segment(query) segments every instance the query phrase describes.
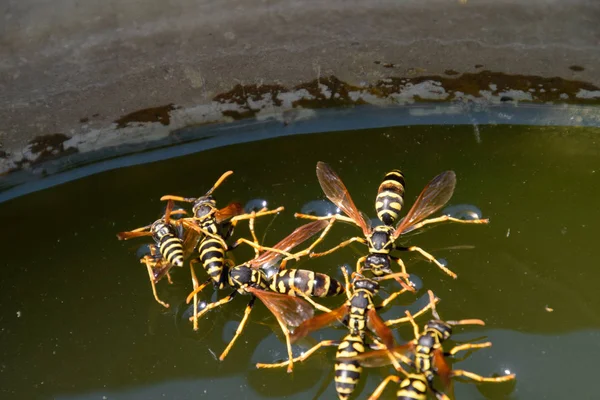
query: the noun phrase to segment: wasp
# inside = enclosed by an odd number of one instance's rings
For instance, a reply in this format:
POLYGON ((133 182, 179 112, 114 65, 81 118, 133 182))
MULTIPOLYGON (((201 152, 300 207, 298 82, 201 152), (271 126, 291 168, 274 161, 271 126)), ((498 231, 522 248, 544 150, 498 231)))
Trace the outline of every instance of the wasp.
MULTIPOLYGON (((436 374, 440 377, 445 387, 449 386, 451 377, 463 376, 479 382, 504 382, 515 378, 514 374, 497 377, 483 377, 468 371, 460 370, 452 370, 446 361, 445 357, 454 355, 460 351, 479 349, 492 346, 491 342, 461 344, 445 352, 443 348, 443 342, 449 339, 452 334, 452 326, 463 325, 485 325, 484 321, 477 319, 468 319, 456 321, 444 321, 440 318, 435 306, 436 300, 431 290, 428 291, 432 313, 435 319, 426 323, 424 329, 420 334, 418 326, 409 312, 405 313, 413 326, 415 339, 404 345, 389 349, 378 350, 351 357, 351 361, 359 361, 362 366, 375 367, 393 363, 399 369, 393 358, 395 358, 412 366, 420 376, 424 378, 427 385, 439 398, 438 393, 433 386, 433 381, 436 374), (414 355, 414 362, 404 356, 409 352, 414 355)), ((390 381, 399 379, 387 377, 390 381)))
MULTIPOLYGON (((196 198, 186 198, 178 196, 168 195, 161 197, 161 201, 177 201, 193 203, 192 209, 193 213, 191 228, 204 236, 198 245, 199 256, 190 262, 190 268, 194 290, 201 289, 211 282, 218 289, 224 289, 227 285, 227 276, 226 263, 228 263, 225 253, 231 249, 226 242, 232 235, 234 227, 240 220, 249 219, 253 220, 258 217, 280 212, 284 207, 269 211, 264 208, 258 212, 254 212, 250 214, 244 214, 241 204, 234 202, 219 210, 212 194, 234 171, 226 171, 203 196, 196 198), (195 263, 200 263, 210 277, 204 284, 200 285, 193 267, 195 263)), ((197 297, 194 297, 194 310, 197 310, 197 297)), ((194 319, 194 329, 197 330, 196 319, 194 319)))
POLYGON ((379 188, 376 203, 377 214, 383 225, 373 227, 355 205, 347 189, 341 179, 330 166, 323 162, 318 162, 316 170, 319 182, 324 193, 346 216, 336 214, 330 217, 319 217, 303 214, 295 214, 296 217, 312 219, 334 218, 341 221, 352 223, 361 228, 364 237, 353 237, 322 253, 312 253, 311 257, 324 256, 355 241, 367 245, 369 254, 358 259, 355 271, 370 270, 377 278, 392 273, 391 261, 397 262, 401 268, 401 272, 406 274, 406 267, 401 259, 391 255, 392 250, 407 251, 416 251, 451 277, 456 278, 456 274, 450 270, 429 253, 417 246, 401 247, 395 243, 400 236, 428 225, 445 221, 464 223, 487 224, 488 219, 462 220, 445 215, 437 218, 425 219, 445 205, 452 195, 456 184, 456 177, 454 171, 446 171, 433 178, 425 187, 407 214, 394 226, 404 202, 404 177, 400 171, 395 170, 388 173, 379 188))
POLYGON ((171 219, 172 215, 181 214, 185 214, 184 210, 173 211, 174 204, 173 201, 168 201, 164 216, 149 225, 126 232, 121 232, 116 235, 121 240, 126 240, 137 237, 151 236, 156 244, 149 244, 150 254, 142 257, 139 261, 146 265, 154 297, 157 302, 167 308, 169 304, 159 299, 156 289, 156 283, 166 275, 171 283, 169 272, 173 266, 182 267, 185 259, 189 257, 195 248, 200 238, 198 234, 192 229, 190 229, 190 223, 184 219, 171 219))
MULTIPOLYGON (((347 301, 339 308, 314 317, 302 323, 295 330, 291 338, 292 342, 296 341, 313 331, 321 328, 336 321, 344 321, 349 332, 341 341, 329 340, 321 341, 299 357, 285 362, 272 364, 258 363, 256 368, 273 368, 282 367, 291 363, 304 361, 320 348, 328 346, 337 346, 335 368, 335 382, 336 390, 340 399, 348 399, 354 391, 359 382, 362 371, 361 363, 351 358, 363 353, 366 347, 365 338, 368 330, 374 332, 381 340, 376 340, 370 346, 377 348, 392 348, 394 344, 393 334, 389 326, 409 321, 407 317, 384 322, 377 313, 377 310, 386 306, 396 297, 408 290, 404 288, 392 294, 377 307, 374 303, 374 298, 379 290, 379 284, 376 280, 367 278, 357 273, 353 273, 352 285, 350 285, 346 270, 342 269, 346 283, 347 301)), ((415 315, 423 314, 431 305, 429 304, 415 315)), ((307 301, 313 303, 311 299, 306 297, 307 301)), ((387 276, 382 279, 390 278, 393 276, 387 276)))
POLYGON ((416 373, 408 373, 400 367, 398 371, 404 374, 405 378, 403 379, 396 375, 390 375, 383 380, 382 382, 370 396, 368 400, 378 400, 389 382, 393 382, 400 385, 399 386, 396 392, 396 400, 427 400, 427 393, 428 389, 432 391, 438 400, 450 400, 450 398, 445 394, 430 386, 425 375, 416 373))
MULTIPOLYGON (((289 359, 293 358, 291 350, 290 333, 288 327, 297 327, 304 321, 313 317, 314 311, 310 303, 303 299, 288 294, 288 290, 281 283, 285 281, 281 279, 277 285, 273 285, 262 267, 286 256, 283 260, 297 259, 303 255, 307 255, 313 246, 294 254, 288 253, 292 249, 326 227, 329 223, 326 221, 314 221, 298 228, 284 239, 272 247, 266 247, 247 241, 258 250, 266 252, 245 263, 230 268, 226 266, 227 276, 227 285, 234 290, 230 295, 208 305, 199 313, 195 314, 192 318, 196 320, 212 309, 230 302, 238 294, 250 294, 251 298, 245 310, 243 318, 238 327, 234 336, 220 356, 220 361, 225 358, 242 332, 252 310, 256 298, 260 299, 276 318, 285 336, 289 359), (279 291, 286 293, 277 293, 279 291)), ((310 274, 296 273, 304 270, 296 270, 295 278, 307 287, 306 293, 323 296, 343 291, 335 288, 332 293, 329 288, 341 286, 338 282, 327 276, 330 287, 320 287, 322 281, 318 279, 306 283, 302 277, 310 277, 310 274)), ((188 302, 203 289, 198 287, 187 298, 188 302)), ((291 361, 288 368, 288 372, 292 372, 293 364, 291 361)), ((250 224, 252 231, 254 225, 250 224)))

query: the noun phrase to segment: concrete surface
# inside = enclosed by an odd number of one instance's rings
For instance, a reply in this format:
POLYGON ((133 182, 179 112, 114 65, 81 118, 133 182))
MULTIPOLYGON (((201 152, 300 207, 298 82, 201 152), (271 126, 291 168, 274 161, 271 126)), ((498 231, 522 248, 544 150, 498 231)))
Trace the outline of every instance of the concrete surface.
POLYGON ((257 110, 265 110, 264 101, 284 117, 294 108, 319 107, 318 101, 334 96, 338 84, 326 78, 332 75, 341 81, 346 101, 336 105, 388 102, 402 103, 418 100, 455 100, 466 94, 489 101, 600 101, 600 0, 403 0, 379 1, 159 0, 8 0, 1 3, 0 51, 0 172, 29 168, 39 162, 69 154, 125 143, 151 141, 190 124, 224 121, 245 116, 257 116, 257 110), (535 94, 533 82, 539 80, 540 93, 535 94), (556 83, 556 97, 546 97, 556 83), (453 83, 466 76, 463 87, 453 83), (311 91, 310 81, 314 84, 317 94, 311 91), (313 101, 299 104, 301 98, 313 101))

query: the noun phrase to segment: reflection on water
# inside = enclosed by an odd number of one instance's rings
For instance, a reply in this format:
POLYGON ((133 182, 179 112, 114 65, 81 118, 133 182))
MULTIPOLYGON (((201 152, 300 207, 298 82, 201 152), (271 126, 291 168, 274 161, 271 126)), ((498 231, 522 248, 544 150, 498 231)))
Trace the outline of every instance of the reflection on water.
MULTIPOLYGON (((194 333, 185 318, 192 312, 183 300, 191 288, 189 268, 173 269, 173 285, 162 281, 158 293, 172 306, 168 310, 153 302, 145 269, 134 256, 141 243, 118 242, 114 233, 153 222, 164 204, 157 199, 168 193, 194 194, 213 184, 213 174, 202 175, 204 165, 216 171, 234 170, 234 174, 215 196, 220 204, 266 198, 270 207, 282 205, 287 209, 276 218, 255 221, 258 236, 272 245, 301 224, 292 214, 324 197, 315 175, 316 161, 325 160, 342 176, 357 206, 368 215, 374 215, 374 198, 384 172, 401 167, 407 180, 406 204, 411 206, 425 184, 441 171, 454 169, 459 181, 451 204, 478 205, 470 210, 491 219, 490 226, 465 226, 447 224, 401 240, 419 246, 444 259, 459 278, 454 281, 415 254, 400 253, 421 290, 417 295, 404 294, 381 314, 386 318, 399 317, 405 309, 418 310, 425 288, 431 289, 442 299, 438 310, 447 319, 484 318, 487 327, 457 327, 455 341, 492 340, 493 346, 456 363, 456 367, 487 375, 509 370, 518 373, 515 386, 456 383, 454 387, 458 399, 539 399, 593 398, 594 360, 600 357, 600 298, 596 294, 600 272, 595 251, 600 212, 594 201, 600 196, 598 129, 501 126, 479 125, 481 143, 473 140, 471 126, 410 127, 282 138, 232 146, 157 163, 106 172, 0 204, 0 217, 8 228, 0 231, 0 242, 11 246, 2 258, 0 352, 0 398, 90 399, 227 398, 333 398, 333 348, 322 349, 288 376, 284 370, 258 371, 253 364, 284 357, 285 346, 273 317, 258 303, 241 338, 224 362, 216 361, 242 316, 248 297, 240 296, 218 312, 212 312, 200 321, 200 330, 194 333), (267 161, 258 163, 248 154, 269 154, 267 161), (110 193, 119 193, 118 201, 105 200, 110 193)), ((339 266, 355 264, 356 258, 365 254, 365 246, 355 243, 328 256, 299 262, 299 266, 341 277, 339 266)), ((336 223, 321 248, 326 249, 361 232, 356 226, 336 223)), ((368 369, 358 398, 365 398, 391 369, 368 369)), ((333 327, 318 332, 294 348, 298 353, 322 338, 340 339, 345 328, 333 327)), ((394 330, 399 341, 411 340, 411 327, 394 330)), ((254 250, 242 247, 234 255, 237 261, 251 257, 254 250)), ((322 304, 336 308, 343 299, 325 299, 322 304)), ((247 224, 239 223, 235 235, 248 235, 247 224)), ((206 303, 218 295, 206 289, 201 300, 206 303)), ((393 283, 385 283, 382 298, 394 290, 393 283)))

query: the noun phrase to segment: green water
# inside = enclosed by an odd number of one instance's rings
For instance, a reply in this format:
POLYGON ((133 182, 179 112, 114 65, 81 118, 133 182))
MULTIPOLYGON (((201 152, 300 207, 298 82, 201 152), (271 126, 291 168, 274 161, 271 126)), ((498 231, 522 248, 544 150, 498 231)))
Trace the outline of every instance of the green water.
MULTIPOLYGON (((450 204, 473 204, 492 220, 489 226, 441 225, 409 240, 446 260, 459 279, 453 280, 414 254, 403 254, 409 269, 442 299, 438 310, 445 319, 482 318, 487 326, 457 328, 454 340, 461 342, 472 339, 490 340, 495 344, 454 365, 486 376, 508 370, 517 374, 516 384, 454 384, 457 399, 594 399, 595 360, 600 356, 600 296, 596 295, 600 274, 596 249, 600 215, 596 201, 600 197, 598 128, 559 128, 508 126, 466 126, 393 128, 287 137, 226 147, 171 160, 106 172, 0 204, 2 257, 0 352, 0 397, 32 399, 106 399, 287 398, 294 399, 335 398, 332 373, 335 348, 323 349, 289 375, 283 370, 256 370, 253 363, 280 360, 286 352, 273 319, 259 302, 244 333, 224 363, 215 360, 233 334, 248 299, 244 295, 200 321, 201 330, 196 334, 182 317, 182 300, 190 289, 188 268, 174 272, 174 285, 159 282, 159 295, 173 305, 168 311, 153 301, 145 269, 138 263, 134 253, 144 239, 119 242, 114 233, 150 223, 160 214, 163 204, 157 200, 164 194, 202 195, 222 173, 230 168, 235 172, 214 195, 221 204, 259 198, 268 200, 270 207, 285 206, 287 210, 272 221, 258 222, 257 231, 272 245, 300 224, 292 215, 309 201, 324 198, 315 175, 316 161, 326 161, 340 174, 359 208, 374 217, 374 197, 384 172, 401 167, 407 180, 406 205, 410 206, 425 184, 442 170, 454 169, 459 182, 450 204)), ((321 259, 304 261, 301 266, 339 276, 339 265, 353 262, 365 250, 357 244, 321 259)), ((391 369, 368 369, 356 398, 366 398, 391 369)), ((393 318, 425 293, 423 288, 417 295, 404 294, 383 316, 393 318)), ((353 226, 336 225, 322 248, 359 233, 353 226)), ((341 327, 322 330, 312 337, 339 339, 347 332, 341 327)), ((398 340, 411 340, 410 327, 397 329, 398 340)), ((343 297, 323 302, 332 307, 341 304, 343 297)), ((252 253, 245 250, 234 255, 240 260, 252 253)), ((242 223, 235 236, 248 235, 242 223)), ((383 398, 393 397, 391 388, 383 398)))

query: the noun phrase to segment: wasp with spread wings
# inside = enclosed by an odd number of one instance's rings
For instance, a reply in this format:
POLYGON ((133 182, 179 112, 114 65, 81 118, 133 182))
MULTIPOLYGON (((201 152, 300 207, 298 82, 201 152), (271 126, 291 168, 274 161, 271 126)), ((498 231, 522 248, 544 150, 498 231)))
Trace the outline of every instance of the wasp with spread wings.
POLYGON ((392 250, 407 251, 417 251, 451 277, 456 278, 456 274, 450 270, 429 253, 417 246, 404 247, 396 245, 396 241, 400 236, 428 225, 445 221, 464 223, 486 224, 490 221, 486 219, 462 220, 446 215, 435 218, 426 219, 431 215, 443 207, 452 196, 456 183, 456 174, 452 171, 446 171, 433 178, 425 187, 405 217, 394 226, 403 204, 404 188, 404 176, 397 170, 388 173, 379 188, 376 204, 377 214, 383 224, 375 227, 371 226, 368 219, 358 210, 341 179, 330 166, 323 162, 318 162, 316 171, 319 182, 324 193, 346 216, 337 214, 332 216, 320 217, 296 213, 295 217, 310 219, 335 219, 354 224, 361 228, 364 237, 353 237, 322 253, 312 253, 311 258, 328 254, 353 242, 357 242, 367 245, 369 254, 358 259, 356 269, 359 273, 363 270, 371 270, 374 275, 378 277, 391 274, 391 260, 396 262, 400 265, 402 273, 406 273, 406 267, 401 259, 391 255, 392 250))

